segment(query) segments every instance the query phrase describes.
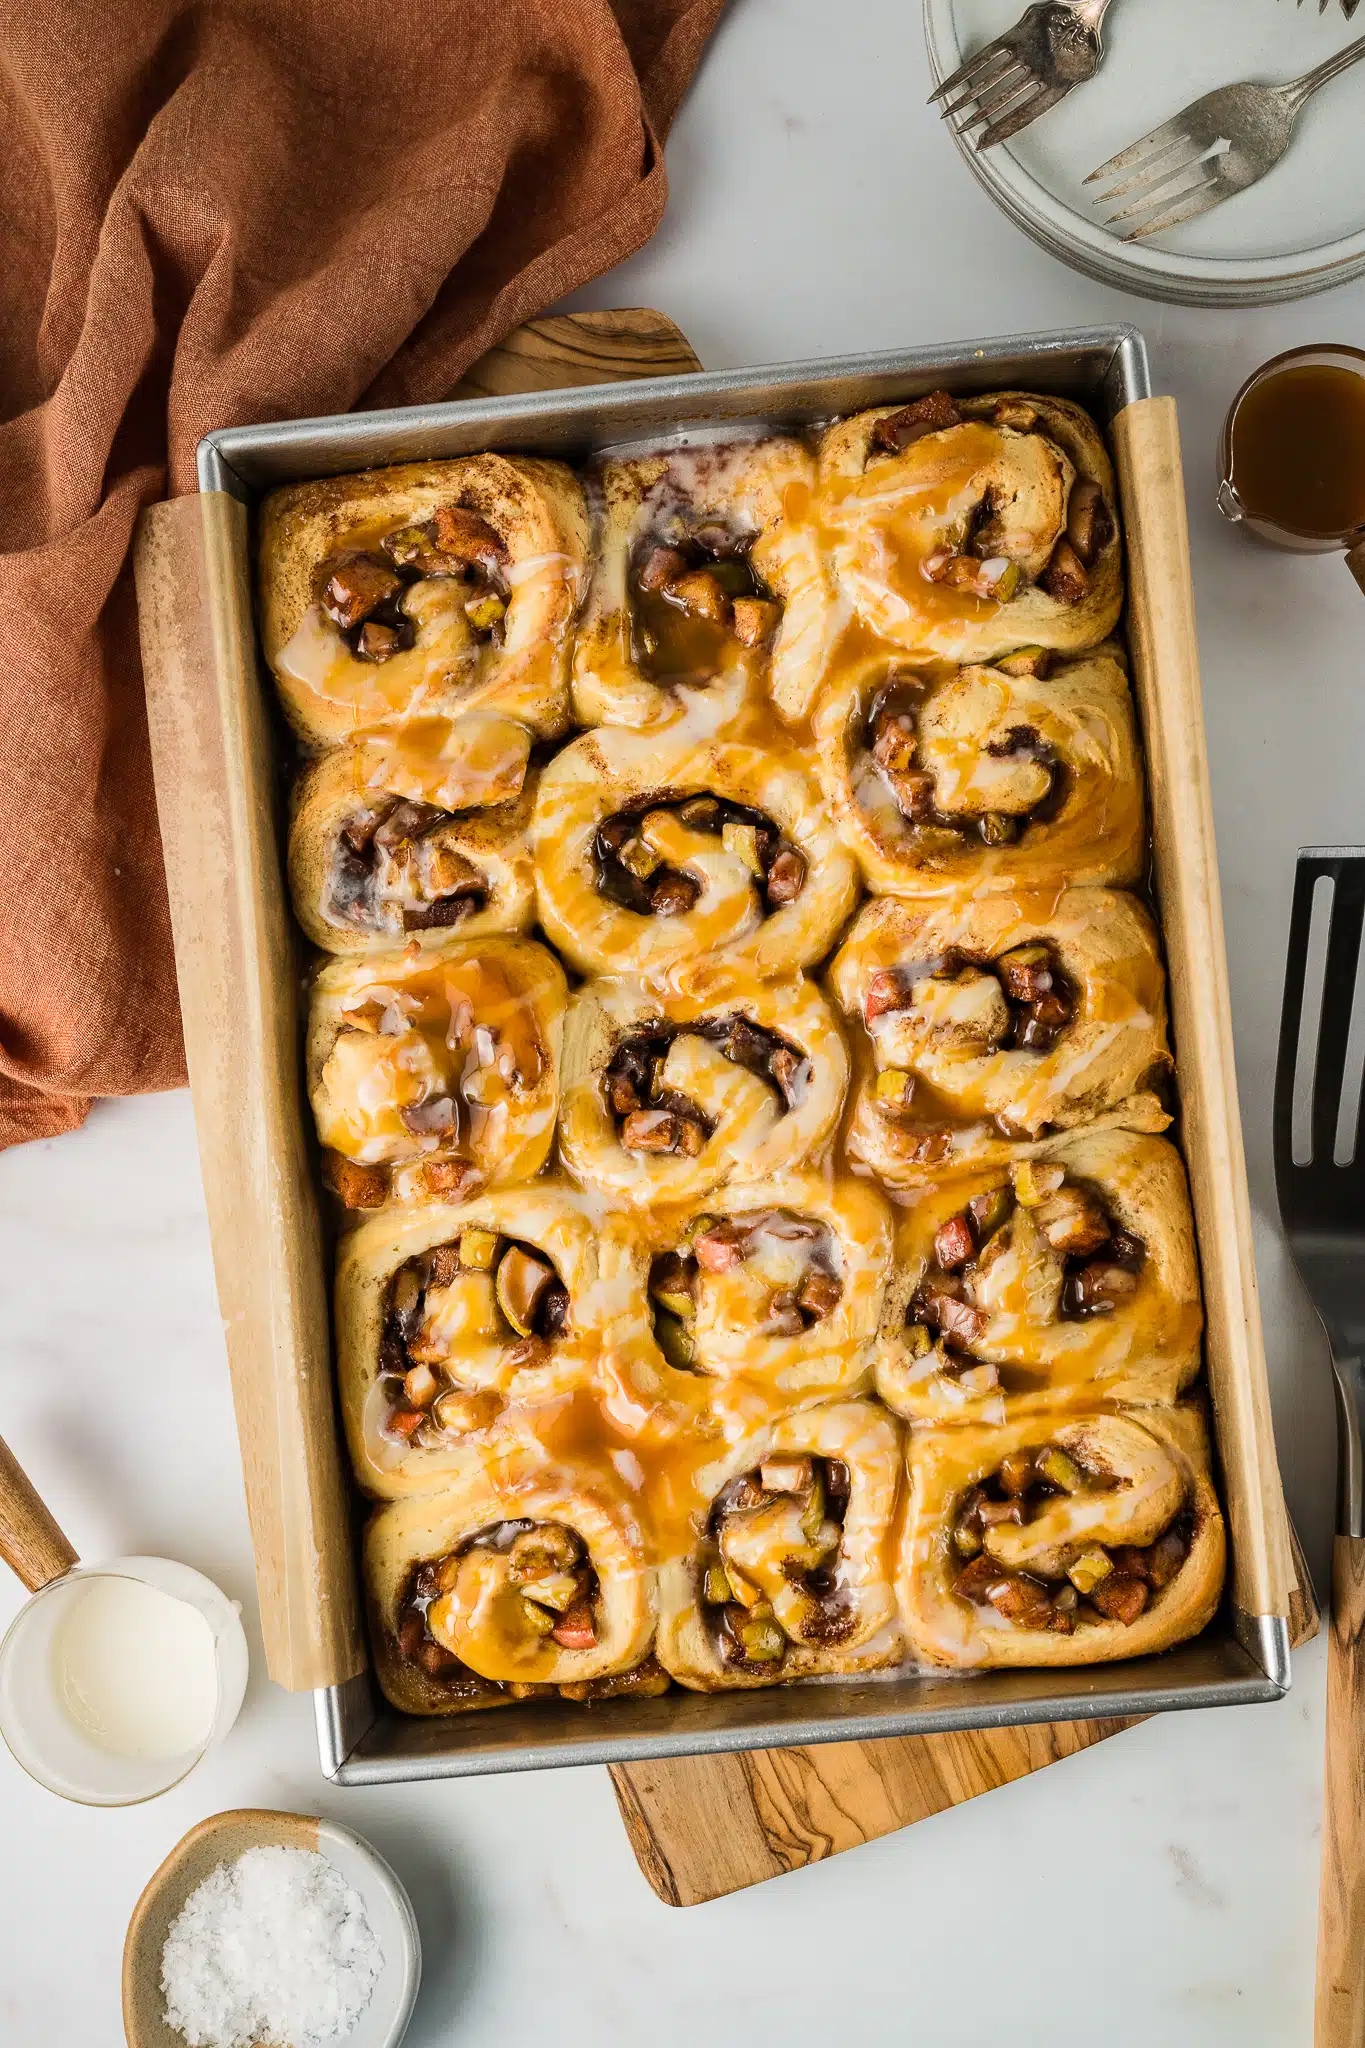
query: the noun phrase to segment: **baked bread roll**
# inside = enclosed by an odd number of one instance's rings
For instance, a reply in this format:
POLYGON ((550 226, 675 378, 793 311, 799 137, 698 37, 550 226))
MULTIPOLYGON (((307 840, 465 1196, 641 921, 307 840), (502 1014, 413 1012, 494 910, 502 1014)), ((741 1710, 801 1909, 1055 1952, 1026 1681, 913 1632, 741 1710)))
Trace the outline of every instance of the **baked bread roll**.
POLYGON ((900 1442, 895 1422, 871 1403, 848 1401, 808 1408, 783 1418, 743 1443, 715 1470, 705 1530, 694 1548, 660 1566, 657 1656, 669 1673, 690 1689, 706 1691, 762 1686, 823 1673, 851 1673, 899 1664, 905 1648, 891 1578, 890 1550, 899 1486, 900 1442))
POLYGON ((443 1491, 388 1504, 371 1517, 364 1540, 364 1572, 377 1677, 388 1700, 402 1712, 429 1716, 553 1693, 580 1700, 626 1691, 659 1692, 668 1684, 649 1652, 655 1626, 656 1580, 629 1504, 602 1481, 470 1461, 443 1491))
POLYGON ((537 458, 481 454, 444 461, 421 462, 285 487, 267 497, 261 513, 260 582, 263 647, 290 720, 304 741, 318 747, 413 716, 487 709, 519 721, 541 738, 557 737, 567 727, 570 638, 585 575, 588 524, 583 490, 569 468, 537 458))
POLYGON ((572 694, 577 718, 585 725, 651 726, 679 708, 678 692, 737 673, 768 672, 774 701, 788 716, 803 716, 818 685, 833 612, 832 591, 812 514, 815 470, 811 454, 797 441, 779 437, 691 447, 604 463, 597 477, 601 508, 597 555, 575 647, 572 694))
POLYGON ((746 970, 723 966, 699 970, 695 987, 686 994, 629 980, 588 982, 570 1001, 564 1033, 560 1143, 565 1165, 578 1181, 615 1202, 641 1206, 692 1200, 731 1180, 754 1180, 796 1164, 816 1165, 834 1138, 849 1078, 846 1046, 830 1008, 815 986, 800 978, 762 983, 746 970))
POLYGON ((313 986, 307 1044, 307 1081, 329 1183, 348 1208, 373 1208, 390 1199, 417 1202, 465 1199, 483 1187, 527 1180, 540 1171, 553 1141, 558 1095, 558 1065, 567 983, 555 956, 531 941, 497 937, 414 958, 408 951, 332 961, 319 973, 313 986))
POLYGON ((1095 1665, 1169 1649, 1204 1629, 1218 1607, 1225 1569, 1225 1528, 1211 1481, 1205 1427, 1195 1404, 1172 1409, 1098 1410, 1061 1420, 1031 1419, 995 1429, 949 1429, 911 1439, 910 1499, 901 1546, 898 1584, 906 1627, 915 1653, 930 1664, 957 1667, 1095 1665))
POLYGON ((939 391, 905 406, 880 407, 840 421, 827 430, 819 446, 820 510, 837 584, 856 615, 880 636, 916 654, 980 664, 1027 645, 1073 653, 1097 644, 1113 631, 1122 605, 1121 558, 1113 471, 1095 425, 1081 408, 1061 398, 1014 392, 954 399, 939 391))
POLYGON ((534 872, 526 835, 531 811, 531 791, 487 808, 450 809, 398 793, 381 763, 362 747, 332 749, 307 768, 298 783, 288 845, 288 872, 295 915, 311 942, 332 953, 374 953, 412 940, 424 951, 501 932, 516 933, 528 929, 535 916, 534 872))
POLYGON ((893 1279, 887 1291, 876 1363, 876 1388, 888 1405, 911 1421, 1000 1420, 1021 1397, 1053 1403, 1084 1393, 1135 1402, 1171 1402, 1199 1371, 1202 1317, 1193 1225, 1183 1165, 1176 1150, 1162 1139, 1112 1130, 1078 1132, 1040 1145, 1012 1163, 971 1169, 922 1192, 901 1211, 893 1279))
POLYGON ((583 735, 560 751, 540 774, 532 825, 540 917, 549 938, 583 974, 675 973, 692 961, 713 957, 768 977, 790 973, 822 957, 854 904, 858 888, 854 863, 825 817, 818 790, 795 754, 781 760, 758 748, 714 739, 602 729, 583 735))
POLYGON ((1037 652, 1008 657, 998 667, 912 669, 882 660, 868 662, 831 685, 817 712, 815 762, 839 836, 856 856, 869 887, 879 893, 919 896, 1138 881, 1142 872, 1146 838, 1142 772, 1131 701, 1119 651, 1110 646, 1057 664, 1037 652))
POLYGON ((1075 889, 1058 895, 1035 892, 919 903, 882 898, 866 903, 831 968, 831 988, 854 1029, 862 1028, 863 1073, 845 1142, 848 1153, 893 1187, 914 1187, 964 1165, 1008 1161, 1015 1143, 1098 1122, 1157 1133, 1171 1121, 1152 1085, 1169 1071, 1164 980, 1151 921, 1134 898, 1102 889, 1075 889))
POLYGON ((621 1241, 634 1270, 636 1301, 647 1301, 650 1324, 644 1335, 673 1369, 729 1381, 745 1379, 786 1403, 867 1392, 893 1246, 890 1208, 871 1187, 845 1178, 834 1180, 797 1171, 752 1184, 731 1185, 708 1196, 704 1210, 686 1216, 637 1222, 628 1216, 609 1219, 607 1238, 621 1241))
POLYGON ((593 1392, 599 1343, 596 1233, 574 1192, 546 1181, 452 1206, 388 1209, 345 1237, 339 1251, 335 1303, 335 1337, 343 1422, 357 1478, 368 1493, 386 1499, 439 1486, 468 1459, 469 1448, 535 1428, 537 1407, 578 1391, 593 1392))

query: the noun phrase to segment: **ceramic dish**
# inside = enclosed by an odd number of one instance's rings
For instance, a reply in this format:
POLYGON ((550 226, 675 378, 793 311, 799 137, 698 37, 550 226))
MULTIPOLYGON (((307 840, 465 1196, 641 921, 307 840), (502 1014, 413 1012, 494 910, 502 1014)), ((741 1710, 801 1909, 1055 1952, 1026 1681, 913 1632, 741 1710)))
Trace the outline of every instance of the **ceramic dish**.
MULTIPOLYGON (((1261 184, 1201 218, 1144 243, 1127 244, 1107 231, 1083 181, 1091 170, 1206 91, 1240 79, 1284 80, 1303 74, 1345 46, 1354 32, 1335 10, 1322 17, 1265 0, 1244 0, 1237 8, 1190 7, 1181 0, 1148 0, 1142 7, 1115 6, 1106 23, 1106 60, 1098 76, 1008 143, 981 155, 963 138, 955 138, 971 170, 1014 224, 1072 268, 1145 297, 1201 305, 1253 305, 1292 299, 1329 288, 1365 272, 1365 75, 1353 73, 1325 88, 1305 109, 1288 156, 1261 184)), ((924 0, 926 39, 935 84, 1018 18, 1018 0, 924 0)))
POLYGON ((369 2002, 346 2040, 347 2048, 397 2048, 407 2030, 421 1978, 421 1944, 416 1919, 406 1891, 390 1867, 365 1840, 346 1827, 311 1816, 266 1810, 232 1810, 208 1817, 185 1835, 150 1879, 135 1907, 125 1940, 122 1985, 125 2032, 130 2048, 185 2048, 185 2036, 167 2024, 161 1984, 161 1958, 169 1928, 190 1895, 220 1863, 231 1862, 253 1847, 282 1847, 316 1851, 326 1856, 360 1897, 370 1926, 382 1949, 385 1962, 369 2002))

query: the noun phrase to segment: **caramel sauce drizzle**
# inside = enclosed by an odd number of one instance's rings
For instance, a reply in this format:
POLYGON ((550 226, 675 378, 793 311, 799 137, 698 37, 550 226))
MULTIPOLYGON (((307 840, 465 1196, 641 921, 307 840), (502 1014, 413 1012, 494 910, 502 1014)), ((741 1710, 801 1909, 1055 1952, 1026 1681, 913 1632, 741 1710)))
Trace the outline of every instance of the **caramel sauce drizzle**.
MULTIPOLYGON (((596 1385, 508 1404, 494 1431, 468 1446, 488 1481, 514 1505, 516 1488, 542 1472, 563 1485, 627 1500, 642 1533, 635 1569, 696 1552, 716 1489, 748 1452, 755 1463, 772 1428, 793 1407, 790 1395, 749 1371, 725 1378, 666 1366, 650 1329, 646 1283, 651 1257, 672 1247, 699 1213, 728 1214, 747 1190, 733 1183, 701 1201, 658 1202, 645 1214, 584 1189, 575 1196, 594 1226, 600 1257, 598 1324, 590 1336, 560 1340, 588 1345, 601 1366, 596 1385)), ((888 635, 839 597, 820 698, 865 704, 872 678, 909 667, 930 685, 954 674, 954 664, 906 657, 912 626, 977 620, 1001 610, 1000 602, 925 577, 936 525, 966 517, 978 496, 980 473, 999 457, 1000 433, 981 421, 957 429, 939 460, 902 475, 896 463, 873 461, 864 475, 785 487, 786 520, 816 526, 825 559, 846 562, 855 578, 876 575, 907 627, 888 635)), ((717 625, 650 597, 644 616, 652 641, 650 673, 672 700, 657 734, 738 743, 764 750, 775 767, 807 775, 819 806, 818 745, 811 724, 784 724, 766 693, 767 660, 717 625)), ((460 763, 458 727, 426 704, 431 679, 453 670, 442 654, 414 652, 368 667, 355 662, 317 609, 310 612, 282 658, 293 676, 330 701, 351 703, 389 786, 438 802, 460 763)), ((548 1055, 531 1012, 505 974, 477 963, 447 964, 438 959, 403 974, 408 1030, 445 1059, 453 1008, 465 999, 477 1018, 494 1017, 522 1072, 539 1072, 548 1055)), ((792 1159, 790 1168, 834 1186, 850 1173, 871 1180, 846 1149, 858 1097, 876 1071, 869 1037, 860 1022, 848 1034, 855 1066, 838 1135, 822 1156, 792 1159)), ((915 1117, 929 1129, 964 1129, 981 1120, 970 1094, 948 1095, 924 1084, 915 1117)), ((902 1490, 880 1544, 880 1565, 888 1575, 906 1511, 902 1490)), ((496 1602, 488 1623, 500 1660, 521 1652, 502 1638, 510 1625, 496 1602)), ((486 735, 488 775, 502 773, 508 747, 496 733, 486 735)), ((615 654, 622 675, 634 653, 629 618, 623 618, 615 654)), ((370 1113, 386 1133, 400 1126, 396 1099, 370 1113)), ((680 992, 677 978, 665 971, 654 981, 661 1007, 680 992)), ((860 1339, 845 1338, 835 1364, 848 1374, 860 1339)), ((547 670, 569 629, 533 655, 547 670)), ((1110 1008, 1121 1024, 1127 999, 1116 990, 1110 1008)), ((377 543, 379 531, 350 537, 353 547, 377 543)), ((562 1186, 563 1170, 553 1156, 546 1171, 562 1186)), ((639 980, 639 969, 623 958, 620 975, 639 980)), ((614 658, 611 646, 597 649, 602 666, 614 658)), ((705 963, 694 974, 704 998, 705 963)))

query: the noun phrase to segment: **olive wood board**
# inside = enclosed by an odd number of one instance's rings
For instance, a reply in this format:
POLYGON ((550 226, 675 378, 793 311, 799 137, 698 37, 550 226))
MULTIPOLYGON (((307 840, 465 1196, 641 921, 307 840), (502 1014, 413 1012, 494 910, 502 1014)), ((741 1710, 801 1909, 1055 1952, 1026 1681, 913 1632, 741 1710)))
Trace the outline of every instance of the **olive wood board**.
MULTIPOLYGON (((680 1906, 705 1902, 853 1848, 1073 1755, 1137 1723, 1136 1719, 1112 1718, 667 1760, 608 1767, 627 1833, 643 1874, 664 1903, 680 1906)), ((470 397, 700 370, 701 364, 676 326, 658 311, 636 308, 552 317, 519 328, 471 367, 453 396, 470 397)), ((1318 1632, 1318 1613, 1309 1575, 1294 1539, 1298 1585, 1290 1629, 1296 1646, 1318 1632)))

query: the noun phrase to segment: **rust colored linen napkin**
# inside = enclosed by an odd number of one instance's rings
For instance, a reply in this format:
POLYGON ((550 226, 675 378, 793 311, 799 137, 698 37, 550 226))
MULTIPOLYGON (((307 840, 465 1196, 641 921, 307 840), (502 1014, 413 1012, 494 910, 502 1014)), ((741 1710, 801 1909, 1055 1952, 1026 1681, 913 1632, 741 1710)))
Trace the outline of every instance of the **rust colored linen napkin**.
POLYGON ((7 143, 0 212, 0 660, 5 704, 0 756, 0 1146, 60 1132, 81 1122, 93 1097, 172 1087, 185 1079, 173 961, 143 708, 129 550, 137 514, 148 502, 194 489, 195 445, 215 425, 440 399, 470 362, 509 330, 636 249, 658 224, 666 194, 660 143, 725 0, 245 0, 31 1, 0 26, 0 121, 7 143))

